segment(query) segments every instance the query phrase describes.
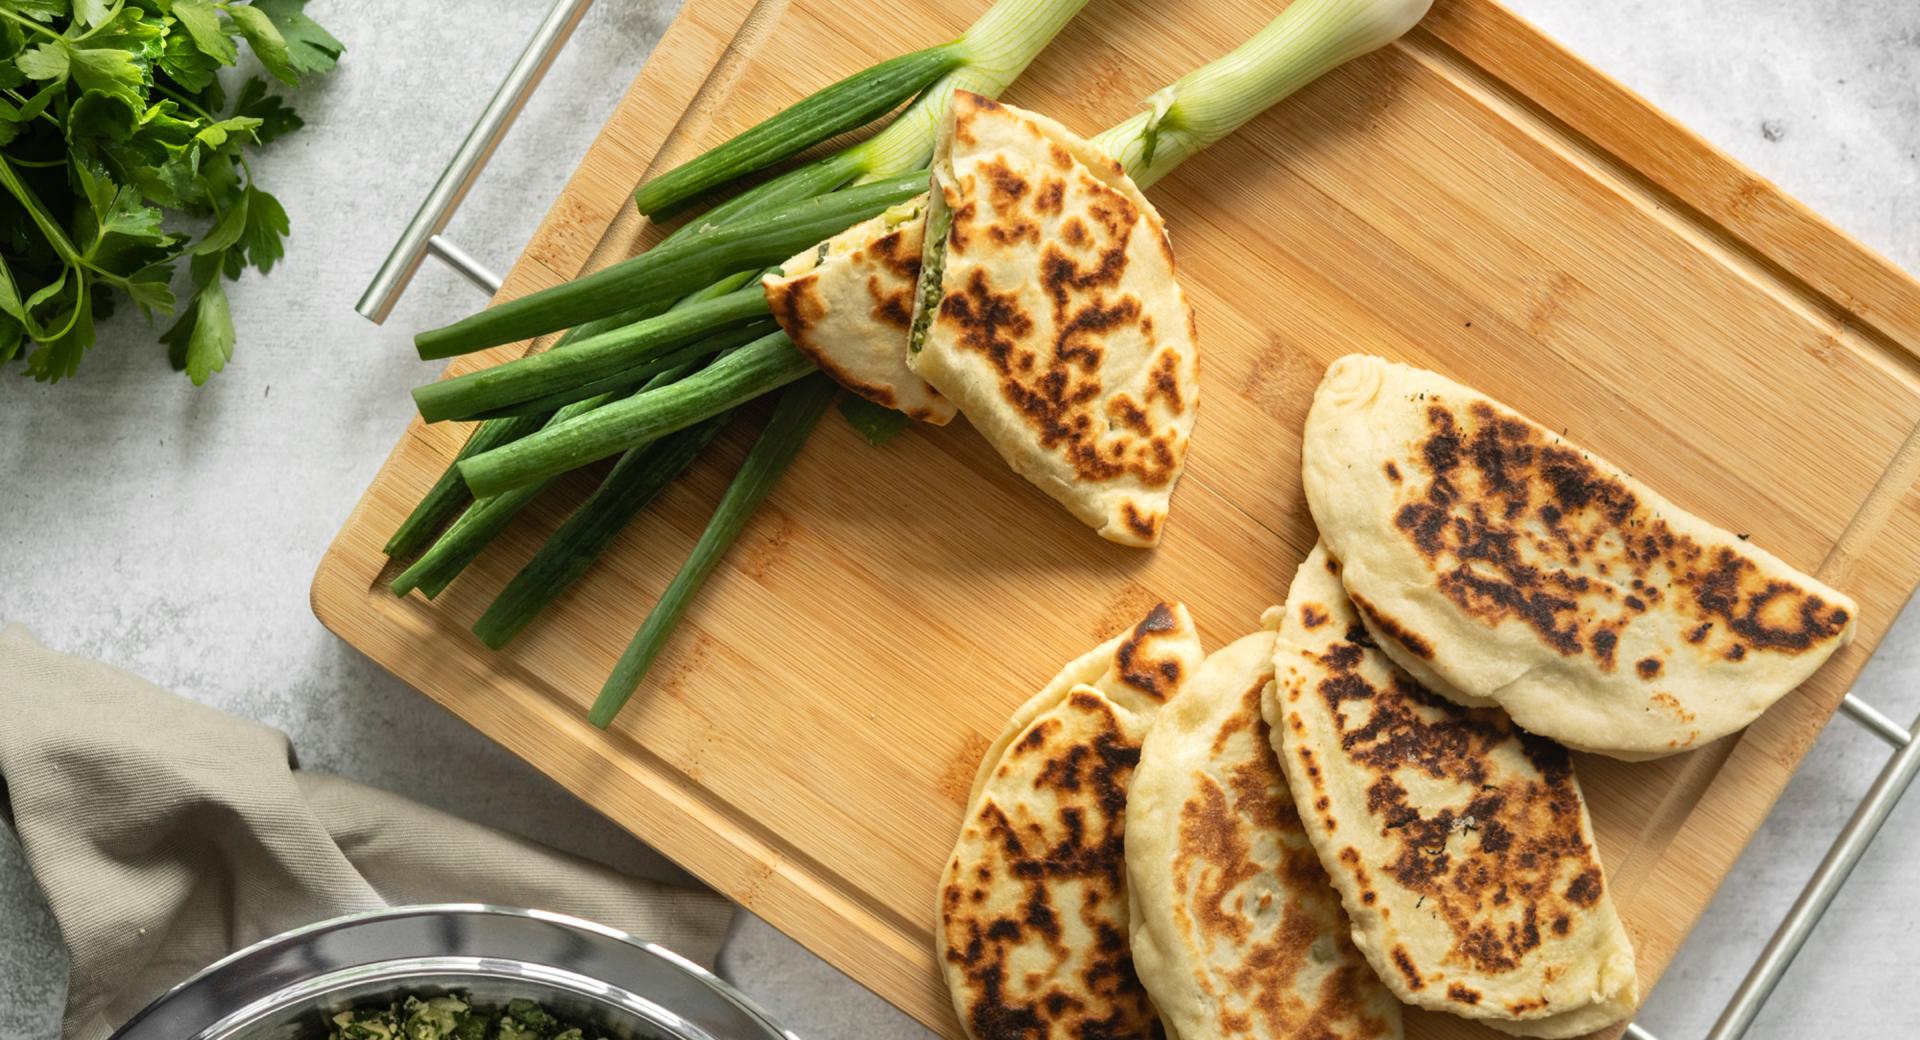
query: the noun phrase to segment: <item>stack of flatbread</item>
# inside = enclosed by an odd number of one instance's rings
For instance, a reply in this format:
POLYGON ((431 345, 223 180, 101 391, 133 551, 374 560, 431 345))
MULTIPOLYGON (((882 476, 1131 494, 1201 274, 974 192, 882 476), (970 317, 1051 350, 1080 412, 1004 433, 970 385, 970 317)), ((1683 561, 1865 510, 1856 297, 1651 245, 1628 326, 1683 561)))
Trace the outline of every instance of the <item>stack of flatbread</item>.
POLYGON ((1524 1036, 1569 1039, 1619 1024, 1639 1001, 1633 949, 1615 908, 1568 748, 1633 760, 1680 752, 1740 729, 1810 674, 1851 637, 1856 606, 1844 595, 1678 507, 1613 466, 1478 393, 1429 372, 1359 355, 1331 366, 1308 417, 1303 455, 1306 498, 1322 536, 1259 631, 1204 657, 1184 607, 1158 606, 1137 627, 1081 658, 1016 714, 983 762, 939 901, 939 951, 963 1026, 975 1040, 1165 1036, 1182 1040, 1399 1038, 1402 1002, 1524 1036))

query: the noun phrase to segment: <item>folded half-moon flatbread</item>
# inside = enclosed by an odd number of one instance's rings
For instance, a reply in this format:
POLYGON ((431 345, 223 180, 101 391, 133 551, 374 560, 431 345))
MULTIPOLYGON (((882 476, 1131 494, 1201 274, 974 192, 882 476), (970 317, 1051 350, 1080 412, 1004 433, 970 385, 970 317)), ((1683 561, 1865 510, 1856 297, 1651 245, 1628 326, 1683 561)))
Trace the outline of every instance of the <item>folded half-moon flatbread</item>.
POLYGON ((883 406, 935 425, 948 423, 955 414, 954 406, 906 366, 906 348, 924 239, 926 199, 923 195, 855 226, 798 255, 761 280, 774 317, 798 349, 849 390, 883 406))
POLYGON ((1192 313, 1177 281, 1166 230, 1158 214, 1114 160, 1051 119, 958 90, 935 154, 931 226, 948 230, 928 246, 925 280, 938 279, 938 303, 923 289, 914 321, 925 324, 923 338, 907 360, 912 369, 957 406, 1011 466, 1107 539, 1143 547, 1159 541, 1175 484, 1183 469, 1197 404, 1197 357, 1192 313))
POLYGON ((1496 701, 1528 730, 1577 748, 1631 759, 1655 757, 1698 746, 1745 726, 1809 675, 1852 636, 1856 608, 1851 599, 1737 536, 1698 519, 1613 466, 1475 391, 1433 373, 1362 354, 1336 360, 1319 387, 1306 424, 1302 471, 1308 503, 1329 552, 1343 563, 1345 587, 1387 653, 1437 693, 1496 701))
POLYGON ((1377 648, 1345 594, 1336 561, 1317 546, 1295 575, 1276 649, 1276 678, 1263 707, 1303 823, 1353 922, 1353 940, 1395 995, 1408 1003, 1471 1018, 1519 1035, 1560 1038, 1582 1035, 1626 1018, 1638 1002, 1633 952, 1611 899, 1571 761, 1564 747, 1518 729, 1498 708, 1465 708, 1424 689, 1377 648))
POLYGON ((937 913, 937 950, 959 1020, 972 1040, 1099 1037, 1126 1040, 1159 1036, 1158 1017, 1134 970, 1128 946, 1129 917, 1124 862, 1125 805, 1141 742, 1162 705, 1181 691, 1204 657, 1185 607, 1161 604, 1133 628, 1068 665, 1057 678, 1016 712, 980 764, 958 842, 940 883, 937 913))
MULTIPOLYGON (((1274 632, 1269 627, 1210 654, 1177 699, 1163 709, 1144 743, 1127 801, 1126 848, 1135 966, 1173 1040, 1398 1040, 1402 1035, 1400 1006, 1353 945, 1348 920, 1296 812, 1262 717, 1262 696, 1273 679, 1274 632)), ((1262 620, 1277 627, 1278 609, 1262 620)))

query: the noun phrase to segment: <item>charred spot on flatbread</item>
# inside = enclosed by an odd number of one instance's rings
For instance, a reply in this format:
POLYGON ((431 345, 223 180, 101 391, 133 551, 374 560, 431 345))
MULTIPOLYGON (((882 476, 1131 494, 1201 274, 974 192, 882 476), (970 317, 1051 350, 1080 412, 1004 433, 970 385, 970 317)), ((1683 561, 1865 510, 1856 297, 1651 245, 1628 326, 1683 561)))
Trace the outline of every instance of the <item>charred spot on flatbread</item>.
POLYGON ((953 405, 907 367, 903 354, 921 261, 924 218, 914 203, 907 214, 881 214, 790 260, 782 269, 761 279, 771 312, 798 351, 851 392, 919 420, 942 425, 954 415, 953 405))
POLYGON ((1645 506, 1629 486, 1532 424, 1499 413, 1483 400, 1459 406, 1435 396, 1426 409, 1428 428, 1417 454, 1426 461, 1425 482, 1395 516, 1396 527, 1441 571, 1439 587, 1461 610, 1490 624, 1510 618, 1522 621, 1562 656, 1588 655, 1604 668, 1612 669, 1617 624, 1647 608, 1641 594, 1617 592, 1616 584, 1636 583, 1650 596, 1671 588, 1669 609, 1702 638, 1714 627, 1755 647, 1798 654, 1833 640, 1852 620, 1849 611, 1792 582, 1764 575, 1751 559, 1729 547, 1706 547, 1645 506), (1597 568, 1615 579, 1612 583, 1594 580, 1584 570, 1597 568))
POLYGON ((1081 1036, 1125 1040, 1163 1036, 1157 1014, 1136 973, 1127 937, 1129 904, 1125 865, 1125 833, 1128 791, 1152 717, 1180 688, 1200 658, 1197 638, 1183 607, 1158 603, 1129 629, 1076 661, 1014 715, 1000 741, 990 748, 939 892, 937 950, 958 1016, 972 1040, 1081 1036))
POLYGON ((1191 311, 1179 290, 1161 222, 1117 166, 1050 120, 1001 105, 977 105, 956 94, 953 125, 934 168, 949 221, 935 302, 917 318, 928 331, 908 363, 957 405, 1011 464, 1105 536, 1129 544, 1152 545, 1163 532, 1168 498, 1184 464, 1196 396, 1191 311))
POLYGON ((1173 1035, 1248 1040, 1400 1040, 1400 1009, 1349 939, 1350 927, 1304 827, 1272 748, 1262 702, 1273 675, 1271 628, 1231 643, 1207 657, 1147 737, 1129 794, 1128 865, 1136 967, 1173 1035))
POLYGON ((1633 994, 1631 952, 1610 901, 1570 756, 1564 746, 1522 731, 1498 708, 1468 708, 1436 694, 1394 665, 1380 649, 1346 637, 1367 631, 1318 547, 1296 576, 1276 657, 1276 688, 1265 709, 1291 776, 1296 805, 1379 970, 1403 1000, 1476 1018, 1553 1017, 1552 1028, 1597 1027, 1630 1011, 1633 994), (1504 1000, 1549 993, 1554 997, 1528 1012, 1512 1012, 1504 1000), (1332 616, 1311 628, 1304 623, 1309 607, 1332 616))
POLYGON ((1485 396, 1433 373, 1363 355, 1349 355, 1331 365, 1308 415, 1301 468, 1308 504, 1328 548, 1347 563, 1342 580, 1386 652, 1430 690, 1469 706, 1500 705, 1525 728, 1578 748, 1635 760, 1672 753, 1738 729, 1799 683, 1851 637, 1857 610, 1847 597, 1738 536, 1692 516, 1619 468, 1485 396))
POLYGON ((945 921, 943 956, 964 981, 958 999, 971 1035, 982 1040, 1040 1035, 1156 1036, 1157 1017, 1135 974, 1124 936, 1124 813, 1127 785, 1138 759, 1138 731, 1121 719, 1109 700, 1084 688, 1070 694, 1053 726, 1036 726, 1016 747, 1038 761, 1029 790, 1047 794, 1058 810, 1050 815, 1005 808, 989 797, 968 827, 980 837, 979 859, 965 881, 951 871, 942 898, 945 921), (1089 938, 1056 976, 1036 978, 1022 970, 1023 951, 1064 950, 1067 908, 1055 905, 1055 893, 1069 884, 1080 893, 1076 920, 1087 925, 1089 938), (975 910, 989 900, 971 900, 969 890, 994 893, 990 909, 975 910))

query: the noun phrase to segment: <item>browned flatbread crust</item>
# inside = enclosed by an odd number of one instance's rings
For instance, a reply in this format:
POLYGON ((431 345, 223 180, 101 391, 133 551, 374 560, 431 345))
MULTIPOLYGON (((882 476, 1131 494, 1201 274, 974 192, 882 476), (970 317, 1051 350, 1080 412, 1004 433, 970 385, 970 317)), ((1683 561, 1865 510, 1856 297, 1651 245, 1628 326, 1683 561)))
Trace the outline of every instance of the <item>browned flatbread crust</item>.
POLYGON ((1426 690, 1379 650, 1343 593, 1339 564, 1317 546, 1294 578, 1275 655, 1276 681, 1263 708, 1304 824, 1352 919, 1355 943, 1399 999, 1533 1037, 1577 1037, 1630 1015, 1638 996, 1633 954, 1607 888, 1585 805, 1566 749, 1523 731, 1497 708, 1466 708, 1426 690))
MULTIPOLYGON (((1398 1040, 1402 1036, 1401 1007, 1350 941, 1350 923, 1300 819, 1262 714, 1264 693, 1273 681, 1274 632, 1270 627, 1211 653, 1186 688, 1156 719, 1128 792, 1127 855, 1134 963, 1171 1036, 1180 1040, 1398 1040)), ((1278 609, 1262 620, 1278 627, 1278 609)))
POLYGON ((1128 632, 1079 659, 1019 711, 983 760, 962 831, 942 879, 938 901, 937 948, 959 1019, 973 1040, 1100 1037, 1122 1040, 1162 1036, 1158 1017, 1133 968, 1128 943, 1128 901, 1124 861, 1125 800, 1142 741, 1157 710, 1181 689, 1202 660, 1198 641, 1184 607, 1162 604, 1128 632))
POLYGON ((906 366, 906 349, 923 249, 926 201, 923 197, 857 225, 791 260, 761 280, 772 314, 798 350, 849 391, 920 421, 942 426, 957 414, 952 404, 906 366))
POLYGON ((935 164, 939 201, 951 218, 941 273, 941 300, 910 367, 954 403, 1012 467, 1104 537, 1123 544, 1149 546, 1161 538, 1173 491, 1184 467, 1199 395, 1193 313, 1179 285, 1164 222, 1116 163, 1049 118, 960 91, 935 164))
POLYGON ((1344 585, 1385 651, 1427 688, 1469 704, 1499 703, 1523 728, 1580 749, 1631 759, 1692 749, 1746 725, 1809 675, 1852 635, 1857 609, 1849 598, 1739 536, 1711 526, 1603 460, 1484 396, 1437 374, 1363 355, 1349 355, 1331 365, 1308 416, 1303 451, 1303 484, 1323 541, 1344 566, 1344 585))

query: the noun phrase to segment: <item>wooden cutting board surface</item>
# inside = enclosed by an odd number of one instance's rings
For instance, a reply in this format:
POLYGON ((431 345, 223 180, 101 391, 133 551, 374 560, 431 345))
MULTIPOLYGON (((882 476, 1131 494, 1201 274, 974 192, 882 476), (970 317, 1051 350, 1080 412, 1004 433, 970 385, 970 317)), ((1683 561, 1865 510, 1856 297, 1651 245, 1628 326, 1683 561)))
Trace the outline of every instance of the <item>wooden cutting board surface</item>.
MULTIPOLYGON (((1104 544, 1008 471, 966 423, 913 430, 875 450, 830 415, 697 602, 643 690, 608 734, 586 726, 583 712, 618 654, 691 545, 753 430, 738 429, 506 654, 488 652, 467 627, 592 483, 585 477, 544 498, 438 602, 389 595, 379 546, 453 456, 465 429, 413 423, 321 563, 312 599, 323 623, 634 832, 938 1031, 958 1035, 930 944, 933 893, 978 757, 1012 710, 1072 658, 1166 597, 1188 603, 1210 648, 1250 631, 1315 539, 1299 485, 1299 433, 1313 388, 1330 358, 1363 350, 1439 370, 1506 401, 1615 461, 1707 519, 1742 533, 1860 599, 1859 640, 1740 737, 1653 764, 1579 761, 1605 860, 1649 990, 1920 577, 1920 286, 1488 0, 1440 0, 1424 25, 1399 44, 1330 75, 1155 186, 1202 330, 1204 405, 1165 543, 1150 553, 1104 544)), ((665 169, 813 89, 915 44, 956 35, 985 0, 691 0, 646 65, 506 282, 509 297, 632 253, 650 238, 626 194, 649 168, 665 169)), ((1279 8, 1224 0, 1096 0, 1006 97, 1089 133, 1126 117, 1149 91, 1233 46, 1279 8)), ((1412 1037, 1492 1036, 1453 1019, 1412 1015, 1412 1037)), ((526 349, 514 346, 452 364, 460 373, 526 349)))

